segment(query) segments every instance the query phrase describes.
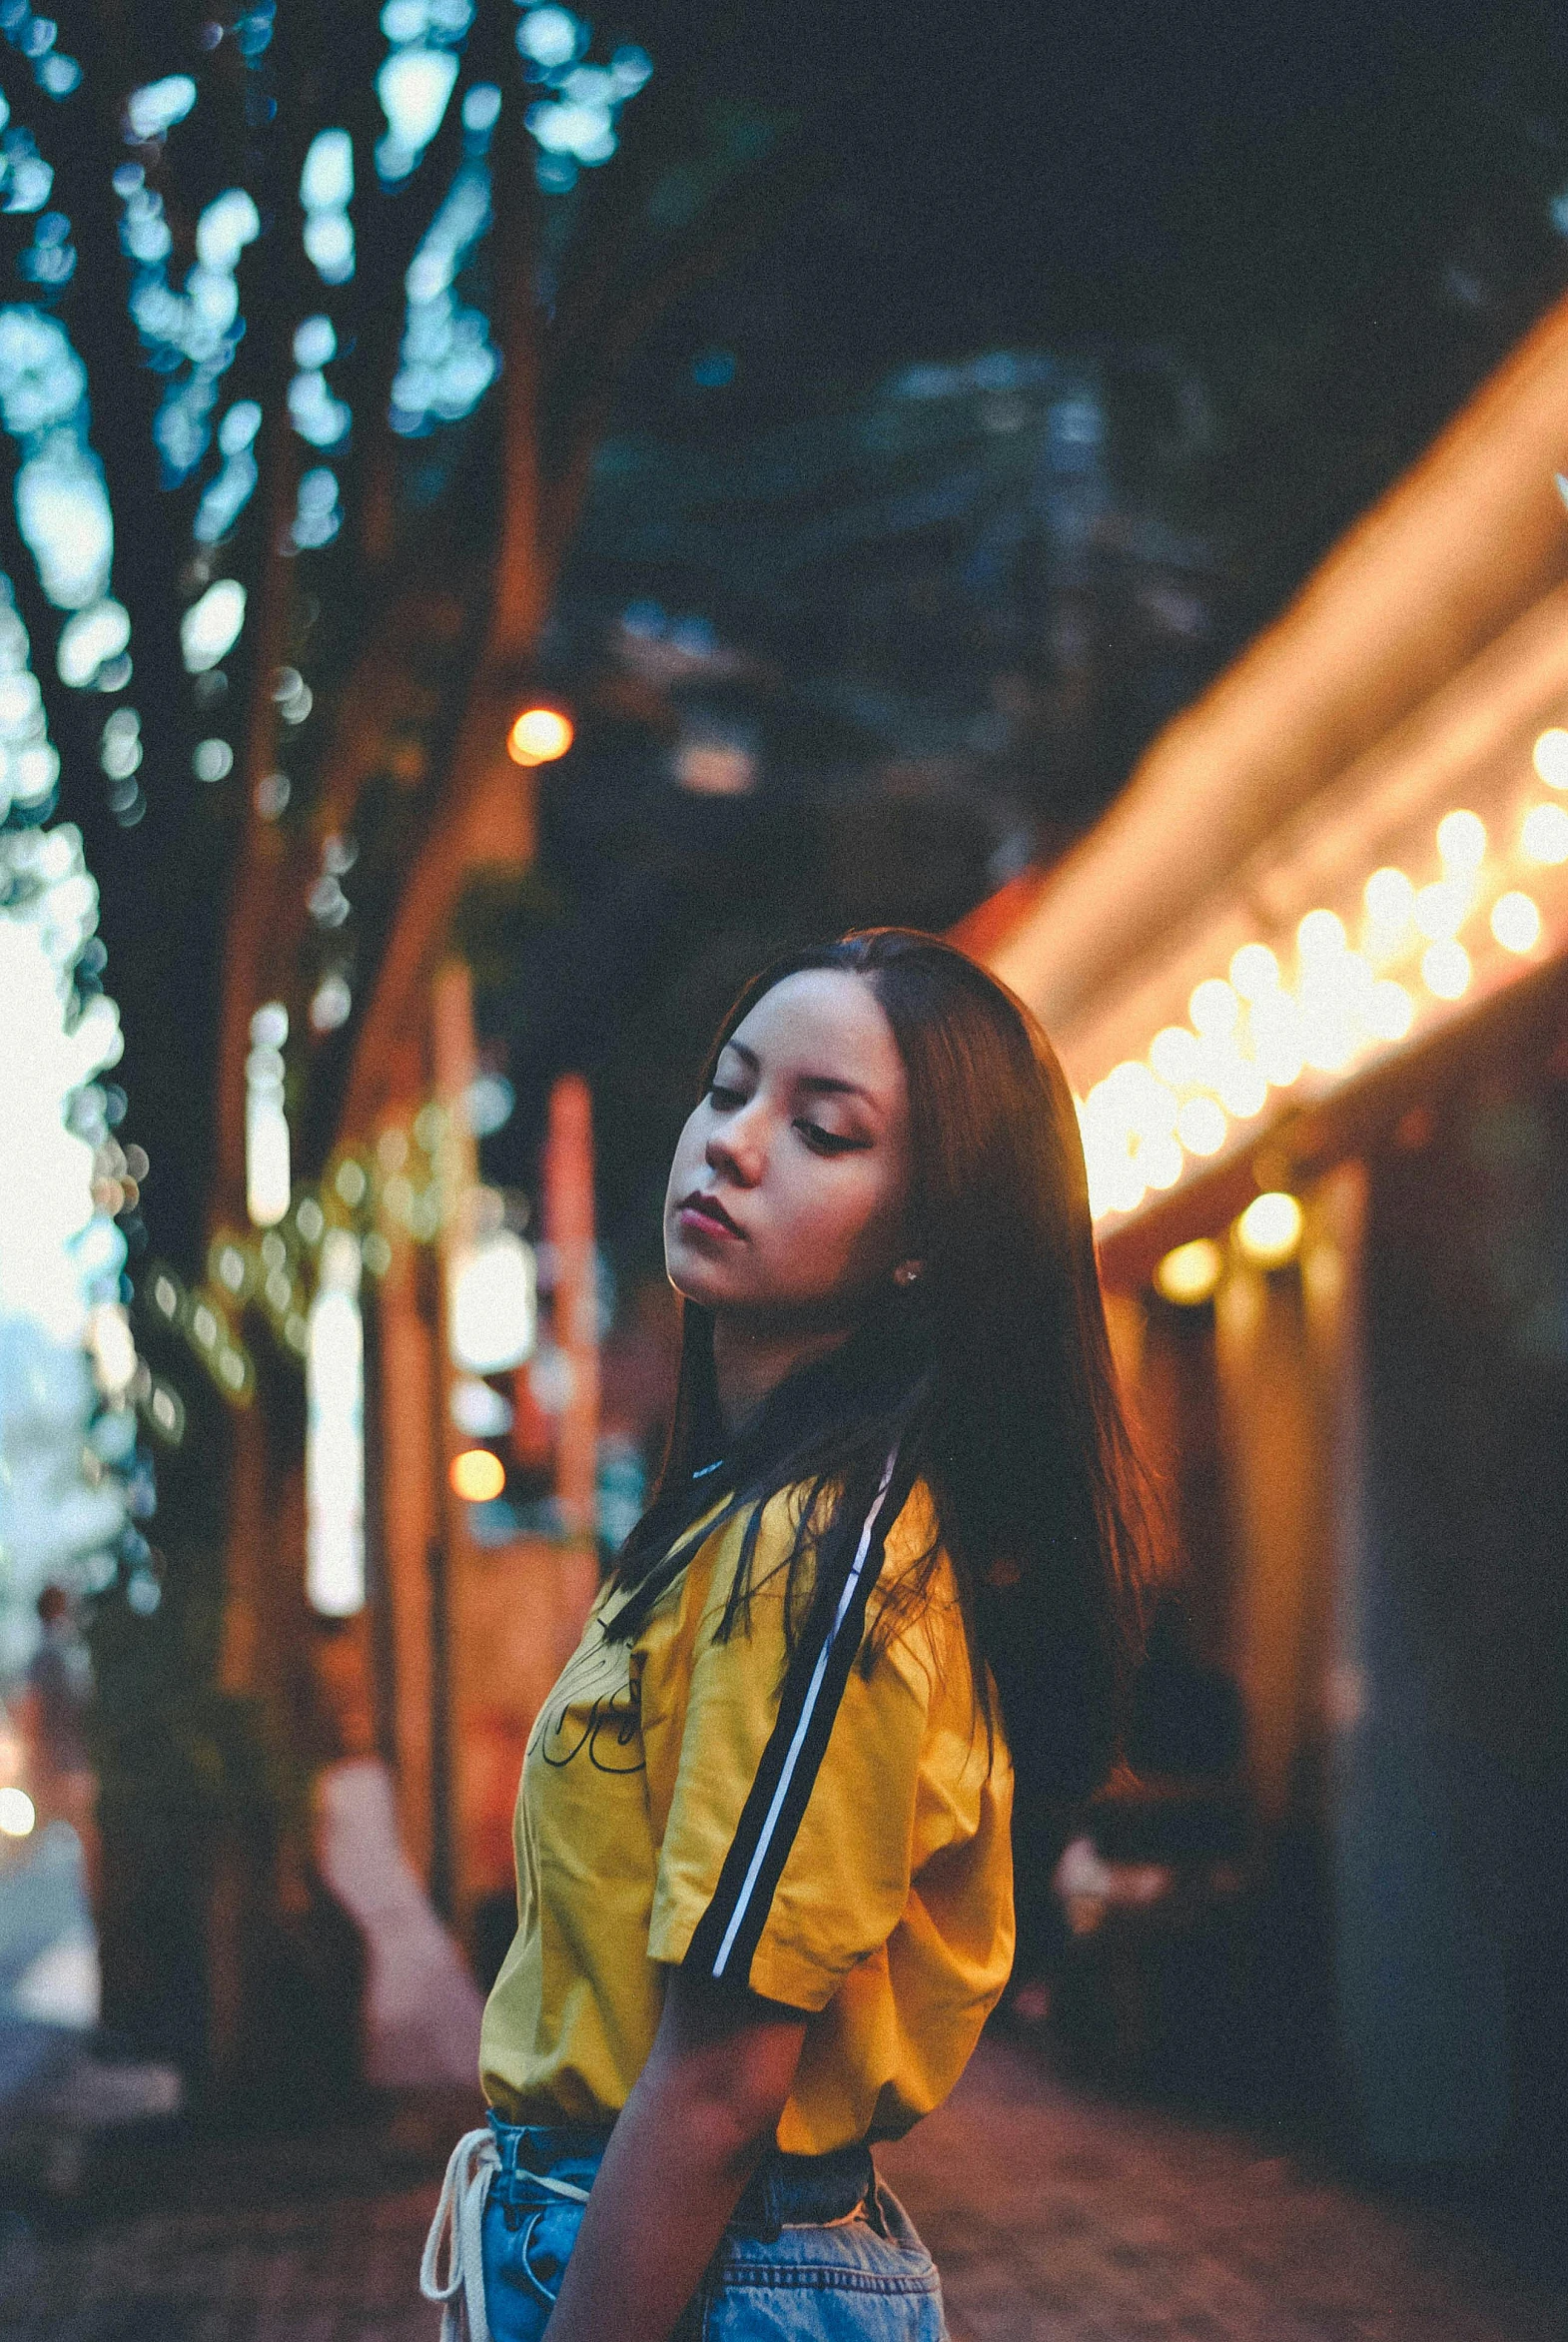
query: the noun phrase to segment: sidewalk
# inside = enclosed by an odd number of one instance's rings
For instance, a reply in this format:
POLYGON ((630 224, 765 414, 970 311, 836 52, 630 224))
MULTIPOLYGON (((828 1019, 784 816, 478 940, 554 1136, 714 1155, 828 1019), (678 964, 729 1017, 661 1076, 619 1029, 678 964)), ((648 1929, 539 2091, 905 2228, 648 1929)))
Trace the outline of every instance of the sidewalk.
MULTIPOLYGON (((1568 2321, 1568 2294, 1525 2282, 1461 2217, 1408 2209, 1303 2172, 1222 2129, 1106 2103, 1050 2081, 1029 2052, 989 2040, 950 2104, 880 2158, 943 2264, 954 2342, 1132 2342, 1145 2336, 1207 2342, 1560 2342, 1568 2321)), ((457 2099, 408 2103, 377 2131, 299 2141, 150 2144, 133 2159, 127 2141, 105 2143, 102 2187, 51 2216, 35 2205, 0 2214, 0 2334, 9 2342, 434 2342, 436 2318, 416 2297, 415 2266, 446 2146, 473 2110, 457 2099)))
POLYGON ((953 2342, 1130 2342, 1143 2337, 1199 2342, 1561 2342, 1568 2331, 1568 2291, 1525 2282, 1465 2216, 1417 2210, 1307 2171, 1229 2129, 1104 2100, 1053 2081, 1030 2051, 988 2038, 952 2099, 905 2140, 878 2153, 885 2174, 904 2199, 942 2268, 953 2342))

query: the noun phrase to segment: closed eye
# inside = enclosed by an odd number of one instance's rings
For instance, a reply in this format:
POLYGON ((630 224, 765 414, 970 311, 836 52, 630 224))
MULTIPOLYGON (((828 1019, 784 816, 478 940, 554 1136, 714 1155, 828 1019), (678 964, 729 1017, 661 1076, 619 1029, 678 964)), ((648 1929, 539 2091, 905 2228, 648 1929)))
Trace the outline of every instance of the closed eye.
POLYGON ((835 1156, 854 1151, 866 1151, 873 1143, 869 1140, 831 1133, 807 1120, 801 1119, 796 1122, 794 1127, 814 1150, 825 1155, 835 1156))
POLYGON ((737 1090, 714 1082, 709 1085, 708 1096, 713 1105, 721 1111, 732 1111, 744 1103, 744 1095, 737 1090))

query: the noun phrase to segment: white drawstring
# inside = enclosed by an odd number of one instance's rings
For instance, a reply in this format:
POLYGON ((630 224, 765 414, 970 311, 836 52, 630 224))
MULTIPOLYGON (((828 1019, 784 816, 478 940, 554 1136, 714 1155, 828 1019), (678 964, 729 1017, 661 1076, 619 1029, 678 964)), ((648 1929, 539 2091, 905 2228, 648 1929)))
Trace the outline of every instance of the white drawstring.
MULTIPOLYGON (((443 2307, 439 2342, 492 2342, 485 2309, 482 2254, 482 2218, 489 2186, 500 2165, 493 2133, 485 2126, 462 2135, 451 2152, 421 2259, 419 2281, 422 2297, 443 2307), (443 2282, 438 2273, 443 2239, 447 2250, 447 2274, 443 2282)), ((530 2178, 549 2193, 585 2205, 589 2191, 544 2173, 529 2173, 530 2178)))
POLYGON ((420 2292, 426 2300, 443 2305, 439 2342, 464 2342, 464 2328, 468 2342, 491 2342, 484 2304, 482 2257, 482 2215, 489 2184, 500 2163, 492 2132, 485 2126, 462 2135, 451 2152, 421 2259, 419 2275, 420 2292), (444 2283, 437 2274, 443 2238, 447 2249, 447 2275, 444 2283))

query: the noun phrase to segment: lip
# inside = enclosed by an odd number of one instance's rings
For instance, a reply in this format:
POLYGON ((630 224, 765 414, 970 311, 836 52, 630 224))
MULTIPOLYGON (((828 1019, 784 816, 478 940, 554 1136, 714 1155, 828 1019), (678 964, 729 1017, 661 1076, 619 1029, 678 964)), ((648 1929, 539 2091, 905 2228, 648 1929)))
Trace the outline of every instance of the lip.
POLYGON ((682 1226, 692 1231, 735 1238, 743 1237, 743 1232, 716 1196, 694 1190, 683 1199, 677 1210, 677 1219, 682 1226))

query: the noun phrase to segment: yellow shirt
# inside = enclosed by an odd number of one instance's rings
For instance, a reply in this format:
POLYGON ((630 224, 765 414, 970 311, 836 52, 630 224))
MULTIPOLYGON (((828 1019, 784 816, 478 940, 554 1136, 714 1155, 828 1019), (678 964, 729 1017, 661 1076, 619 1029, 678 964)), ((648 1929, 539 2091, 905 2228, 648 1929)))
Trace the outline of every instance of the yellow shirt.
POLYGON ((480 2067, 485 2097, 506 2120, 606 2123, 623 2104, 654 2043, 668 1965, 691 1964, 810 2014, 804 2052, 776 2134, 781 2149, 808 2154, 903 2132, 944 2098, 958 2077, 1009 1974, 1014 1941, 1010 1836, 1011 1766, 999 1730, 992 1761, 977 1710, 954 1580, 944 1558, 925 1614, 864 1672, 856 1660, 885 1588, 927 1547, 934 1532, 930 1500, 918 1485, 889 1529, 867 1523, 833 1621, 786 1660, 783 1570, 803 1498, 786 1490, 764 1507, 752 1566, 750 1616, 721 1641, 715 1635, 743 1548, 748 1516, 720 1524, 628 1645, 603 1635, 625 1595, 607 1588, 529 1738, 514 1819, 519 1929, 484 2010, 480 2067))

